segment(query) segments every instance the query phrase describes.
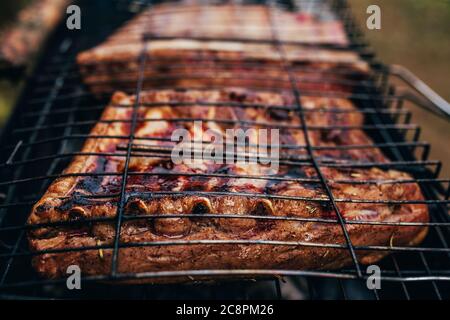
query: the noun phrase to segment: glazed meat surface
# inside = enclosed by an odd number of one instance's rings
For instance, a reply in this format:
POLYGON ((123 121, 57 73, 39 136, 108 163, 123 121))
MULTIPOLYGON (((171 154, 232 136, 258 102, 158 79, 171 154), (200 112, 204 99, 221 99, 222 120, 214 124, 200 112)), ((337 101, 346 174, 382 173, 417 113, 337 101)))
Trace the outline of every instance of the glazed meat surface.
POLYGON ((300 90, 308 90, 351 91, 360 79, 364 79, 369 67, 356 53, 345 49, 348 41, 341 23, 333 20, 320 20, 304 12, 296 13, 287 12, 277 9, 271 15, 268 8, 263 6, 234 6, 226 5, 199 7, 195 6, 181 6, 177 9, 170 9, 165 5, 149 9, 129 22, 112 35, 103 43, 78 55, 77 60, 84 81, 94 93, 111 93, 117 90, 129 90, 134 88, 137 80, 139 67, 139 56, 145 51, 147 58, 144 74, 144 88, 167 87, 188 87, 192 88, 205 87, 236 86, 258 89, 290 88, 290 83, 285 69, 288 65, 295 72, 300 90), (144 46, 143 35, 150 35, 150 39, 144 46), (273 40, 287 41, 279 47, 273 40), (343 47, 339 49, 328 47, 329 45, 343 47))
MULTIPOLYGON (((343 150, 340 146, 371 145, 372 141, 362 130, 353 128, 362 125, 363 119, 351 102, 346 99, 302 97, 301 104, 306 123, 302 122, 291 95, 235 89, 218 90, 190 91, 161 90, 142 92, 137 109, 132 109, 136 98, 117 92, 99 122, 91 131, 92 135, 110 137, 88 139, 81 152, 96 154, 76 156, 65 172, 66 176, 57 179, 33 209, 28 222, 34 224, 63 221, 83 221, 95 218, 117 217, 119 197, 125 163, 124 150, 130 130, 134 110, 136 115, 135 137, 125 185, 126 198, 123 213, 126 218, 120 230, 119 272, 136 272, 208 269, 331 269, 350 265, 351 259, 335 211, 304 146, 306 142, 302 125, 306 125, 309 140, 316 158, 336 200, 341 215, 348 221, 428 222, 428 211, 424 204, 405 204, 375 203, 381 200, 423 200, 418 184, 401 181, 411 179, 408 174, 393 170, 385 171, 378 168, 358 169, 338 165, 353 163, 386 162, 384 155, 377 148, 343 150), (225 135, 228 128, 263 128, 275 123, 280 132, 281 157, 278 172, 263 164, 218 164, 207 159, 175 165, 161 150, 173 147, 170 137, 176 129, 207 131, 213 129, 225 135), (321 218, 325 222, 305 221, 301 218, 321 218), (284 244, 256 243, 259 241, 282 241, 284 244), (328 128, 334 125, 341 125, 338 133, 328 128), (163 241, 179 241, 178 245, 165 245, 163 241), (200 128, 193 119, 204 119, 200 128), (200 242, 205 241, 223 241, 213 244, 200 242), (246 241, 254 243, 233 243, 233 241, 246 241)), ((77 264, 88 275, 109 274, 113 249, 83 250, 85 246, 112 245, 116 234, 114 220, 62 226, 38 227, 29 233, 30 246, 33 251, 75 248, 79 250, 62 253, 48 253, 37 255, 32 262, 39 273, 50 278, 63 276, 68 265, 77 264)), ((364 224, 347 224, 346 228, 354 246, 385 245, 413 245, 419 243, 427 232, 426 227, 364 224)), ((363 263, 373 263, 383 257, 387 252, 357 250, 358 259, 363 263)), ((183 281, 189 279, 178 278, 171 281, 183 281)), ((249 135, 250 142, 256 137, 249 135)))
POLYGON ((280 40, 287 41, 301 41, 307 43, 331 43, 343 45, 349 44, 345 31, 341 22, 336 20, 311 14, 301 8, 296 12, 289 12, 277 7, 271 11, 268 7, 261 5, 232 5, 228 4, 212 5, 179 4, 175 6, 167 4, 153 6, 137 16, 122 27, 118 33, 114 34, 109 38, 108 43, 123 43, 123 41, 130 41, 139 42, 142 34, 146 32, 160 36, 199 37, 225 39, 231 38, 261 40, 272 39, 274 25, 279 33, 280 40))

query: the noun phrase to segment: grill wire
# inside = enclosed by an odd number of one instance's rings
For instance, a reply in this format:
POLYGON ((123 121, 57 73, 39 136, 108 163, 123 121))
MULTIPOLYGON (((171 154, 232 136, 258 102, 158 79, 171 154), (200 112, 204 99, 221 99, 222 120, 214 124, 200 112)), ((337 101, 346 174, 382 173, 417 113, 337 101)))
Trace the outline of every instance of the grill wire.
MULTIPOLYGON (((358 200, 335 198, 321 170, 325 166, 343 167, 341 163, 326 163, 316 158, 314 151, 325 147, 312 146, 308 140, 308 132, 325 128, 307 125, 304 116, 309 111, 302 108, 300 96, 324 96, 324 92, 298 90, 298 79, 287 62, 283 47, 286 43, 279 39, 275 10, 271 10, 272 39, 264 40, 277 48, 288 84, 295 99, 295 105, 277 107, 297 111, 303 125, 289 129, 302 130, 306 138, 306 146, 293 145, 289 148, 306 150, 307 157, 299 159, 282 159, 292 165, 312 166, 316 171, 318 177, 307 181, 321 184, 329 199, 307 199, 330 203, 338 219, 245 216, 245 218, 295 220, 321 223, 340 224, 346 244, 308 243, 277 241, 259 241, 253 242, 277 245, 328 247, 347 251, 352 257, 353 265, 336 271, 278 270, 202 270, 122 274, 117 271, 119 249, 129 246, 195 245, 195 241, 169 241, 158 243, 120 244, 119 235, 123 222, 132 219, 148 219, 151 215, 129 217, 123 213, 128 196, 125 187, 127 178, 133 175, 150 175, 150 173, 133 173, 128 167, 131 156, 150 156, 138 148, 141 137, 117 136, 127 142, 119 153, 97 153, 97 155, 119 155, 125 158, 124 172, 115 174, 123 177, 120 193, 108 195, 119 198, 116 218, 91 218, 85 223, 99 221, 114 221, 116 228, 114 244, 73 249, 30 252, 26 240, 27 231, 38 226, 26 226, 26 220, 32 207, 55 178, 67 176, 102 176, 94 173, 60 174, 74 155, 89 155, 79 151, 86 139, 100 139, 112 136, 94 136, 89 134, 91 127, 96 123, 109 97, 94 98, 82 84, 75 62, 76 54, 101 41, 131 16, 129 12, 119 10, 102 1, 79 1, 83 14, 83 26, 81 31, 68 31, 62 25, 53 37, 42 60, 30 78, 14 113, 2 135, 0 162, 0 295, 5 298, 49 297, 53 298, 90 297, 153 298, 294 298, 326 298, 407 299, 422 298, 437 299, 450 298, 450 250, 448 246, 450 221, 448 214, 450 180, 438 178, 441 165, 438 161, 428 160, 429 144, 419 140, 420 128, 410 122, 412 114, 403 107, 404 101, 389 83, 389 74, 385 66, 376 61, 353 20, 346 1, 327 1, 344 25, 351 42, 349 47, 370 63, 372 69, 370 79, 364 82, 335 80, 337 84, 351 87, 354 92, 350 98, 359 108, 355 111, 364 115, 366 123, 362 126, 331 126, 326 129, 338 128, 343 130, 362 129, 374 139, 374 145, 342 146, 341 150, 379 148, 393 161, 386 163, 346 163, 349 168, 377 167, 401 170, 413 175, 414 179, 397 183, 419 183, 426 201, 358 200), (65 289, 65 280, 47 280, 39 278, 31 267, 31 256, 42 253, 101 249, 113 249, 112 269, 110 275, 85 277, 83 281, 83 290, 76 292, 65 289), (337 202, 363 202, 393 204, 425 203, 430 211, 430 223, 401 223, 356 221, 345 221, 338 209, 337 202), (410 226, 415 225, 428 226, 430 230, 426 239, 420 246, 412 247, 387 246, 356 246, 352 244, 346 228, 347 224, 361 224, 410 226), (128 279, 183 275, 206 275, 232 274, 258 274, 264 277, 256 281, 235 280, 216 284, 194 283, 183 285, 161 285, 111 286, 101 282, 128 279), (368 290, 365 286, 367 275, 356 257, 360 250, 374 250, 391 252, 379 264, 382 270, 382 290, 368 290), (302 293, 293 296, 293 288, 302 293), (102 31, 94 35, 91 30, 98 30, 102 31)), ((142 40, 145 44, 139 60, 139 78, 134 92, 137 98, 133 106, 115 106, 134 108, 130 126, 134 129, 138 122, 151 120, 138 119, 139 95, 145 86, 144 72, 147 61, 145 50, 158 37, 147 35, 142 40)), ((367 184, 378 182, 360 180, 341 182, 367 184)), ((309 1, 303 0, 288 5, 308 5, 309 1)), ((46 225, 70 225, 76 222, 60 222, 46 225)), ((218 241, 204 240, 196 243, 224 243, 218 241)), ((250 241, 240 240, 235 242, 252 246, 250 241)), ((268 2, 270 8, 284 4, 268 2)), ((118 1, 119 5, 129 5, 130 1, 118 1)), ((178 121, 192 121, 201 119, 174 119, 178 121)), ((193 174, 210 178, 213 174, 193 174)), ((261 195, 265 198, 277 198, 272 195, 261 195)), ((249 39, 232 40, 248 43, 249 39)), ((288 199, 305 200, 298 196, 288 199)), ((269 179, 290 180, 282 177, 269 179)), ((223 217, 211 214, 206 217, 223 217)), ((335 96, 340 93, 327 93, 335 96)), ((261 179, 268 177, 250 177, 261 179)))

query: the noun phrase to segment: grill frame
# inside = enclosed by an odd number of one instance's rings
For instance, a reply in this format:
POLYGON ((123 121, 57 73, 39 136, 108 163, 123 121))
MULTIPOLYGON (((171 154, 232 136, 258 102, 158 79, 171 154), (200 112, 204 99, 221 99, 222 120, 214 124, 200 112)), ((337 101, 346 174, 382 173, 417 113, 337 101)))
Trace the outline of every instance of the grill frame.
MULTIPOLYGON (((376 143, 372 147, 380 147, 389 151, 392 159, 396 161, 387 164, 373 163, 362 166, 382 166, 403 168, 407 166, 418 166, 417 175, 421 174, 425 177, 413 179, 420 184, 423 192, 427 199, 424 203, 441 208, 429 212, 436 212, 437 217, 428 224, 434 231, 441 242, 442 249, 436 244, 430 247, 413 248, 369 247, 355 248, 350 242, 346 243, 353 255, 354 267, 347 270, 331 272, 280 270, 249 270, 247 274, 260 274, 266 277, 275 274, 286 276, 303 276, 308 277, 309 287, 315 287, 315 281, 319 282, 324 278, 334 278, 338 283, 342 291, 342 297, 349 297, 346 288, 350 280, 356 280, 363 283, 367 276, 362 273, 361 267, 356 260, 354 250, 368 249, 396 251, 410 253, 416 253, 423 264, 423 270, 411 270, 400 268, 396 257, 392 254, 384 260, 391 259, 394 268, 381 278, 386 281, 396 283, 400 286, 405 298, 412 298, 407 288, 410 282, 421 282, 431 285, 432 291, 438 299, 442 298, 442 293, 437 283, 450 281, 450 272, 433 273, 425 254, 430 253, 445 253, 450 256, 447 241, 450 237, 444 237, 445 231, 448 236, 450 222, 446 213, 450 191, 450 179, 438 179, 440 167, 440 162, 427 160, 430 145, 419 141, 420 128, 410 124, 411 115, 402 108, 403 99, 395 94, 395 89, 390 86, 388 81, 389 71, 387 67, 377 62, 371 54, 366 52, 367 48, 360 40, 360 33, 348 14, 345 3, 337 12, 346 23, 347 30, 356 51, 360 50, 369 61, 374 71, 372 75, 371 84, 359 97, 354 95, 352 99, 367 115, 372 127, 365 125, 360 129, 372 130, 384 140, 384 144, 376 143), (409 149, 422 148, 419 161, 415 161, 409 149), (412 141, 407 143, 402 130, 413 134, 412 141), (403 124, 398 124, 394 120, 399 121, 404 115, 403 124), (426 166, 431 166, 432 170, 424 170, 426 166), (398 119, 389 119, 390 115, 398 119), (426 178, 430 175, 435 178, 426 178)), ((64 96, 61 92, 73 90, 65 82, 74 82, 76 87, 80 88, 80 84, 70 79, 72 70, 73 58, 79 49, 70 47, 70 37, 61 27, 51 43, 51 48, 47 51, 59 52, 50 54, 50 58, 44 58, 39 67, 34 73, 35 79, 30 79, 18 105, 1 138, 2 145, 11 138, 13 134, 31 132, 30 143, 24 143, 24 139, 12 139, 13 144, 7 143, 6 149, 10 150, 0 166, 0 170, 4 170, 32 164, 13 160, 19 158, 29 162, 29 154, 34 151, 26 151, 52 142, 57 143, 57 154, 46 159, 51 162, 44 177, 33 177, 32 181, 18 179, 22 174, 22 170, 14 170, 12 178, 0 183, 0 187, 6 188, 9 193, 0 205, 0 235, 9 232, 18 232, 17 239, 9 252, 0 254, 0 262, 6 260, 6 267, 0 269, 2 276, 0 280, 0 294, 6 289, 5 298, 10 294, 7 290, 54 284, 65 283, 65 279, 59 280, 48 280, 36 279, 32 281, 5 283, 5 279, 18 257, 37 254, 22 251, 25 233, 31 226, 17 225, 12 228, 3 226, 3 218, 7 217, 12 208, 24 206, 30 208, 36 199, 21 203, 15 203, 11 202, 17 195, 15 191, 16 185, 43 180, 38 194, 45 190, 47 185, 56 177, 62 176, 56 173, 63 165, 58 161, 66 148, 77 149, 74 145, 69 145, 69 140, 88 138, 89 134, 73 134, 77 124, 77 113, 85 98, 92 100, 88 92, 80 93, 70 99, 72 106, 67 109, 66 121, 60 123, 60 128, 48 127, 42 127, 54 117, 53 111, 64 96), (52 77, 53 85, 49 87, 33 87, 34 81, 38 82, 40 72, 48 66, 50 61, 58 59, 59 69, 57 77, 52 77), (37 141, 41 131, 49 130, 64 131, 64 136, 48 140, 37 141), (48 95, 43 101, 33 102, 31 98, 36 91, 40 94, 38 88, 48 95), (31 116, 26 108, 30 103, 38 108, 43 105, 43 111, 30 111, 36 114, 31 116), (24 120, 24 114, 32 119, 37 115, 37 121, 27 128, 23 126, 29 120, 24 120), (68 51, 73 53, 73 57, 68 59, 65 55, 68 51), (60 48, 54 48, 58 43, 60 48)), ((104 277, 85 277, 84 281, 112 280, 156 276, 156 273, 134 274, 127 275, 117 274, 117 256, 119 245, 119 240, 117 235, 114 245, 114 255, 112 275, 104 277)), ((289 77, 297 103, 291 107, 297 108, 299 113, 303 115, 303 111, 299 100, 302 93, 298 92, 295 76, 289 68, 285 72, 291 75, 289 77)), ((125 183, 123 183, 120 195, 121 200, 118 209, 117 227, 119 230, 124 218, 123 212, 126 198, 125 183)), ((141 92, 146 55, 141 55, 141 75, 136 90, 136 95, 141 92)), ((336 202, 331 191, 322 174, 319 174, 319 179, 326 189, 335 209, 337 209, 336 202)), ((125 154, 127 163, 133 151, 133 136, 127 136, 128 143, 125 154)), ((320 173, 320 167, 324 165, 314 161, 314 148, 310 145, 305 146, 308 151, 316 170, 320 173)), ((281 297, 281 288, 280 279, 269 280, 274 282, 274 289, 277 297, 281 297)), ((359 221, 346 221, 339 215, 339 223, 346 234, 345 225, 351 223, 368 223, 359 221)), ((205 270, 193 272, 189 275, 197 275, 206 272, 210 275, 215 273, 220 275, 222 271, 205 270)), ((157 274, 175 276, 181 274, 186 275, 187 271, 157 274)), ((126 165, 122 181, 132 174, 126 165)), ((132 128, 139 120, 135 111, 131 122, 132 128)), ((110 248, 110 246, 96 246, 88 249, 96 250, 110 248)), ((93 125, 96 121, 92 120, 81 124, 85 126, 93 125)), ((380 299, 379 292, 375 290, 372 298, 380 299)), ((273 41, 281 48, 280 42, 275 35, 273 41)), ((300 130, 307 132, 312 127, 303 126, 300 130)), ((139 104, 138 100, 132 108, 136 110, 139 104)), ((76 154, 72 152, 63 156, 70 157, 76 154)), ((91 219, 91 221, 99 221, 105 219, 91 219)), ((239 272, 225 271, 230 274, 239 272)), ((264 217, 269 220, 275 217, 264 217)), ((28 210, 23 208, 24 214, 28 210)), ((337 223, 333 221, 319 221, 337 223)), ((255 216, 246 216, 251 219, 255 216)))

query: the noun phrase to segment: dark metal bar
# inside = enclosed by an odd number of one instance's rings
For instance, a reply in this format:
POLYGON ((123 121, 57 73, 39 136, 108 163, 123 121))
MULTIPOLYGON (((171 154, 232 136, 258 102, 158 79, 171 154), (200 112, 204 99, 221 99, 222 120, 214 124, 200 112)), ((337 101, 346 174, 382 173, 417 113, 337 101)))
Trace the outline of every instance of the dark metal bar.
MULTIPOLYGON (((428 263, 425 257, 424 252, 419 252, 419 255, 426 271, 428 275, 432 275, 431 271, 428 265, 428 263)), ((434 280, 430 280, 431 284, 438 300, 442 300, 442 296, 438 287, 435 281, 434 280)))
MULTIPOLYGON (((111 281, 141 279, 180 277, 208 277, 231 276, 247 276, 251 277, 268 275, 267 276, 279 275, 284 276, 303 276, 325 278, 333 278, 346 280, 357 279, 357 276, 352 273, 324 272, 318 271, 294 270, 282 270, 276 269, 272 270, 248 269, 243 269, 239 270, 200 270, 178 271, 168 271, 146 272, 129 274, 125 273, 118 274, 113 277, 111 275, 87 276, 82 278, 83 282, 111 281)), ((9 288, 37 286, 66 283, 66 279, 40 279, 38 280, 26 281, 3 284, 0 288, 9 288)), ((385 277, 383 281, 398 282, 418 282, 434 280, 440 281, 442 277, 436 276, 430 277, 426 276, 412 277, 393 277, 385 277)), ((367 277, 363 275, 363 279, 367 277)))
MULTIPOLYGON (((149 108, 163 106, 190 107, 190 106, 203 107, 220 107, 243 108, 241 109, 250 108, 284 110, 294 110, 295 107, 288 104, 284 105, 256 104, 228 102, 204 102, 200 101, 196 102, 177 102, 170 101, 168 102, 143 102, 140 104, 140 108, 149 108)), ((396 110, 379 110, 359 108, 357 109, 336 109, 323 109, 319 111, 323 113, 350 114, 369 114, 373 113, 382 114, 387 114, 393 116, 407 115, 410 114, 407 110, 400 109, 396 110)), ((90 112, 98 110, 104 110, 104 105, 94 105, 89 107, 69 108, 61 108, 50 113, 40 111, 26 112, 20 116, 24 118, 31 118, 43 115, 52 115, 69 113, 73 111, 82 112, 90 112)), ((132 105, 124 104, 118 104, 110 103, 109 106, 117 108, 132 108, 132 105)), ((318 110, 308 109, 304 113, 314 113, 319 112, 318 110)))
MULTIPOLYGON (((288 83, 288 79, 267 76, 265 77, 248 74, 247 75, 243 74, 238 76, 233 74, 225 76, 218 75, 222 72, 226 71, 225 69, 221 70, 219 69, 209 68, 208 72, 196 72, 198 73, 189 72, 173 74, 165 74, 163 75, 157 74, 150 76, 149 75, 145 77, 144 82, 156 82, 166 80, 189 79, 210 79, 218 78, 232 81, 235 80, 242 80, 267 81, 276 82, 279 84, 288 83)), ((316 79, 316 77, 309 77, 306 75, 299 77, 303 84, 327 84, 345 87, 347 89, 363 88, 368 87, 370 88, 375 86, 373 84, 369 84, 362 80, 356 81, 354 80, 327 78, 326 74, 320 79, 316 79)), ((117 85, 125 85, 130 83, 130 79, 114 78, 116 79, 99 80, 91 85, 99 86, 113 83, 117 85)), ((36 93, 48 91, 52 86, 41 85, 35 89, 36 93)), ((135 73, 129 72, 121 72, 116 75, 118 78, 120 75, 133 77, 135 73)), ((114 72, 113 74, 110 76, 114 76, 114 72)), ((68 89, 72 89, 70 86, 68 89)))
POLYGON ((277 278, 275 279, 274 280, 274 281, 276 293, 277 300, 281 300, 282 298, 282 293, 281 289, 280 280, 281 279, 277 278))
POLYGON ((340 223, 350 254, 358 276, 361 277, 362 273, 348 232, 344 224, 344 220, 337 205, 336 204, 330 188, 321 170, 314 157, 314 152, 310 149, 311 145, 309 138, 306 120, 302 112, 303 108, 302 109, 300 94, 295 76, 291 71, 286 61, 286 54, 284 51, 283 45, 279 40, 279 36, 277 32, 277 26, 274 17, 273 1, 269 1, 269 6, 268 12, 270 20, 272 35, 274 43, 277 47, 280 57, 283 61, 284 69, 290 80, 292 92, 294 96, 303 127, 305 139, 312 162, 318 175, 322 181, 322 184, 325 189, 340 223))
MULTIPOLYGON (((419 147, 428 148, 429 144, 426 142, 411 142, 395 141, 387 143, 361 144, 356 144, 324 146, 319 145, 310 147, 314 150, 348 150, 355 149, 378 148, 407 147, 419 147)), ((122 139, 126 140, 128 136, 120 135, 102 135, 80 134, 74 134, 72 135, 65 135, 46 139, 38 140, 32 143, 25 143, 20 146, 23 148, 29 148, 40 144, 44 144, 66 140, 101 139, 122 139)), ((154 141, 169 142, 176 143, 171 138, 157 137, 141 137, 137 136, 134 140, 147 141, 154 141)), ((277 144, 273 147, 285 149, 305 149, 306 145, 290 144, 277 144)), ((227 143, 225 145, 257 147, 257 144, 243 144, 234 142, 233 144, 227 143)), ((193 139, 192 143, 214 144, 209 141, 203 140, 197 140, 193 139)), ((10 145, 8 146, 0 147, 0 150, 7 150, 16 146, 10 145)), ((427 161, 426 159, 422 159, 422 161, 427 161)))
MULTIPOLYGON (((203 118, 175 118, 165 119, 143 118, 138 118, 137 122, 157 122, 164 121, 177 123, 198 121, 213 122, 227 124, 239 124, 256 125, 265 128, 277 127, 283 129, 296 129, 301 130, 303 126, 276 124, 267 122, 240 120, 205 119, 203 118)), ((99 123, 131 123, 133 120, 123 119, 103 119, 98 121, 92 120, 79 121, 71 123, 59 123, 48 125, 44 125, 33 127, 26 127, 14 130, 14 133, 21 133, 33 131, 53 129, 56 128, 63 128, 69 126, 73 127, 80 126, 90 126, 99 123)), ((389 129, 417 130, 417 125, 405 125, 399 124, 391 125, 388 124, 384 125, 332 125, 328 126, 314 125, 308 126, 308 130, 340 129, 341 130, 379 130, 380 128, 389 129)))
MULTIPOLYGON (((340 98, 348 98, 349 93, 342 94, 342 92, 306 90, 302 91, 302 96, 309 97, 317 97, 340 98)), ((378 95, 372 95, 365 93, 351 93, 352 100, 392 100, 396 101, 405 98, 401 96, 383 97, 382 98, 378 95)), ((179 86, 173 85, 171 86, 158 86, 158 89, 186 90, 198 90, 205 91, 215 89, 220 89, 224 87, 219 86, 211 85, 207 88, 203 87, 195 87, 179 86)), ((91 93, 87 91, 82 91, 82 92, 67 94, 61 94, 55 99, 58 101, 70 100, 71 99, 87 97, 91 97, 91 93)), ((27 101, 27 104, 31 105, 40 104, 45 102, 45 98, 34 98, 27 101)), ((275 91, 280 89, 271 89, 266 87, 262 88, 258 87, 246 87, 247 89, 252 90, 259 90, 263 89, 267 91, 275 91)), ((109 96, 103 94, 98 97, 104 99, 109 98, 109 96)), ((124 88, 125 92, 127 90, 124 88)))
MULTIPOLYGON (((250 219, 263 220, 309 222, 328 224, 337 224, 336 219, 328 218, 295 217, 287 216, 264 216, 237 214, 204 214, 200 216, 195 214, 168 214, 152 213, 154 214, 132 215, 124 215, 122 220, 131 221, 147 220, 156 218, 160 219, 183 218, 208 219, 218 218, 223 219, 250 219)), ((352 220, 346 219, 344 223, 350 225, 371 225, 386 226, 409 227, 413 226, 422 227, 450 227, 450 222, 395 222, 381 221, 359 220, 352 220)), ((46 223, 32 224, 28 224, 17 226, 12 225, 8 226, 0 227, 0 232, 8 232, 18 230, 31 230, 49 227, 62 227, 79 225, 80 221, 68 220, 66 221, 54 221, 46 223)), ((115 221, 116 217, 96 217, 92 218, 85 218, 82 223, 111 222, 115 221)))
MULTIPOLYGON (((394 265, 397 276, 402 277, 402 272, 399 267, 397 260, 394 252, 394 254, 391 255, 391 259, 394 265)), ((407 300, 410 300, 411 298, 405 283, 404 282, 400 282, 402 283, 400 284, 403 290, 403 292, 407 300)))
POLYGON ((20 140, 16 145, 13 150, 12 152, 8 158, 7 162, 6 160, 6 165, 8 165, 12 164, 14 157, 23 143, 23 140, 20 140))
MULTIPOLYGON (((186 245, 190 246, 197 245, 250 245, 286 246, 293 247, 320 248, 325 248, 348 251, 349 247, 345 244, 333 243, 321 243, 298 241, 257 240, 246 239, 244 240, 178 240, 154 241, 118 243, 117 250, 121 248, 132 248, 162 246, 182 246, 186 245)), ((438 253, 449 253, 450 249, 446 248, 426 247, 385 246, 381 245, 351 245, 355 251, 365 251, 402 252, 425 253, 423 252, 438 253)), ((0 258, 10 258, 22 256, 35 256, 45 254, 53 254, 71 252, 79 252, 102 249, 115 249, 115 244, 110 245, 97 245, 78 247, 69 247, 62 249, 49 249, 34 251, 26 251, 7 253, 1 253, 0 258)), ((450 281, 450 276, 442 276, 440 280, 450 281)))
POLYGON ((145 66, 147 55, 145 54, 148 44, 146 41, 144 44, 141 55, 138 62, 141 67, 140 75, 137 84, 135 97, 135 104, 133 108, 132 119, 130 127, 130 135, 128 141, 128 146, 122 179, 119 204, 116 215, 117 217, 117 221, 115 226, 116 232, 114 242, 114 248, 111 267, 111 275, 114 277, 117 273, 120 236, 120 231, 122 226, 122 222, 126 200, 126 183, 128 176, 129 164, 131 157, 132 145, 134 140, 135 132, 134 134, 138 121, 138 111, 140 98, 144 77, 143 69, 145 66))
MULTIPOLYGON (((56 78, 54 86, 48 95, 44 110, 47 111, 51 110, 54 100, 58 93, 61 89, 64 83, 64 78, 67 73, 65 69, 63 68, 60 75, 56 78)), ((12 254, 7 261, 4 269, 0 279, 0 286, 5 282, 10 269, 13 262, 13 256, 18 250, 21 242, 25 233, 22 228, 15 242, 12 250, 12 254)), ((66 38, 61 44, 59 48, 59 54, 63 54, 67 51, 70 46, 71 45, 67 46, 67 43, 71 44, 71 38, 66 38)), ((16 185, 10 185, 8 192, 8 199, 12 198, 15 191, 16 185)), ((40 126, 45 121, 45 117, 42 115, 36 123, 36 127, 40 126)), ((22 159, 23 159, 29 156, 30 150, 26 150, 22 155, 22 159)), ((34 131, 31 136, 32 141, 37 138, 37 131, 34 131)), ((17 170, 13 177, 19 176, 22 172, 22 170, 17 170)), ((0 221, 0 225, 3 221, 3 214, 1 214, 0 221)), ((22 145, 20 141, 17 146, 17 150, 22 145)), ((12 162, 13 153, 10 157, 7 162, 7 164, 10 159, 12 162)), ((5 210, 5 207, 1 208, 5 210)))
MULTIPOLYGON (((280 176, 250 175, 211 173, 198 173, 176 172, 160 172, 162 173, 148 172, 130 171, 129 176, 175 176, 198 177, 215 177, 224 178, 247 179, 282 181, 305 183, 320 183, 321 180, 317 178, 292 178, 280 176)), ((68 177, 91 177, 114 176, 120 176, 123 174, 119 172, 87 172, 85 173, 73 173, 53 174, 0 182, 0 186, 32 182, 44 180, 68 177)), ((449 182, 449 179, 405 179, 397 180, 371 179, 364 180, 336 179, 328 179, 328 181, 337 184, 352 184, 350 185, 368 184, 385 185, 389 184, 426 183, 434 184, 437 183, 449 182)))

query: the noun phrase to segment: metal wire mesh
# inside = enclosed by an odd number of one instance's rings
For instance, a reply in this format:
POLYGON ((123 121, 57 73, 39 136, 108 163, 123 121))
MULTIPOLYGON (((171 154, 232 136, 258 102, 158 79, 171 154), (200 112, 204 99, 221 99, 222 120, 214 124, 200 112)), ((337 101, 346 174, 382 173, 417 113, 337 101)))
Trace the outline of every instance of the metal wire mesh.
MULTIPOLYGON (((302 90, 299 82, 318 81, 307 77, 298 79, 294 69, 287 63, 284 47, 288 44, 279 39, 276 7, 281 3, 267 3, 270 9, 272 39, 262 40, 274 46, 280 57, 281 65, 277 67, 285 77, 282 87, 290 90, 294 98, 293 105, 262 105, 258 107, 296 111, 301 119, 300 125, 283 129, 303 131, 306 141, 305 145, 283 145, 285 149, 301 150, 307 153, 302 157, 281 159, 288 165, 311 166, 317 174, 312 178, 266 177, 222 174, 227 177, 315 183, 320 185, 327 197, 321 198, 283 197, 290 200, 305 200, 326 203, 333 208, 337 218, 308 218, 244 215, 227 215, 226 219, 241 218, 268 220, 287 220, 339 225, 345 240, 345 244, 327 243, 305 243, 293 241, 243 240, 216 241, 212 240, 121 243, 119 234, 124 222, 155 217, 159 215, 125 215, 125 205, 130 195, 126 189, 127 178, 152 174, 130 171, 129 164, 131 157, 149 157, 148 150, 139 149, 139 143, 148 139, 164 139, 138 137, 133 134, 138 123, 155 120, 139 118, 138 108, 159 105, 140 103, 140 93, 160 78, 150 79, 144 75, 148 65, 147 48, 159 37, 147 34, 142 40, 144 44, 137 65, 138 76, 134 92, 136 98, 134 104, 114 107, 133 109, 131 120, 100 120, 100 122, 128 122, 131 129, 129 135, 114 137, 123 140, 123 148, 113 153, 88 153, 79 151, 85 139, 104 139, 112 136, 93 136, 88 132, 96 124, 108 97, 95 98, 81 83, 75 64, 75 55, 108 34, 114 26, 129 18, 129 14, 113 10, 93 1, 83 3, 86 13, 101 9, 106 23, 100 23, 91 17, 90 26, 107 25, 97 38, 87 26, 78 34, 66 32, 62 27, 54 37, 47 54, 30 80, 16 111, 2 137, 0 219, 0 291, 5 297, 22 296, 55 296, 60 297, 77 295, 61 289, 66 279, 47 280, 38 278, 31 267, 31 257, 42 254, 86 250, 113 250, 111 271, 109 275, 83 277, 88 289, 82 294, 94 296, 105 287, 99 281, 200 275, 261 276, 262 288, 269 296, 282 298, 288 289, 279 277, 289 277, 288 283, 307 288, 309 298, 326 298, 325 292, 337 287, 334 298, 353 298, 359 294, 368 299, 391 298, 448 298, 450 276, 448 207, 450 190, 450 179, 439 179, 440 162, 428 160, 429 145, 419 140, 420 128, 410 123, 411 114, 403 108, 403 100, 388 83, 388 73, 382 64, 378 63, 365 45, 344 1, 325 2, 344 24, 351 42, 350 48, 368 61, 372 69, 370 76, 365 82, 339 79, 329 80, 341 86, 348 86, 351 90, 351 100, 358 106, 357 110, 330 110, 331 113, 356 113, 364 115, 365 123, 359 126, 314 126, 306 123, 305 115, 316 111, 303 109, 301 97, 341 96, 342 91, 302 90), (354 265, 343 270, 331 271, 289 270, 193 270, 148 272, 136 274, 118 273, 118 255, 120 250, 127 247, 214 244, 224 243, 322 247, 342 250, 351 256, 354 265), (106 195, 118 198, 116 215, 112 218, 92 218, 82 223, 110 221, 115 224, 114 244, 33 252, 28 249, 26 241, 28 231, 39 227, 78 225, 80 221, 70 221, 32 225, 25 224, 31 207, 56 177, 83 176, 96 176, 114 175, 122 177, 118 193, 106 195), (367 168, 376 166, 385 169, 398 169, 409 173, 415 178, 399 181, 343 180, 334 182, 343 184, 418 183, 426 199, 421 201, 349 199, 335 197, 322 169, 326 167, 367 168), (346 229, 351 224, 389 226, 427 226, 431 230, 422 246, 354 246, 346 229), (431 219, 429 223, 346 220, 340 212, 337 203, 367 203, 396 205, 419 203, 428 205, 431 219), (125 159, 124 171, 117 173, 92 173, 60 174, 74 155, 120 156, 125 159), (364 130, 373 138, 375 144, 327 147, 312 145, 308 138, 310 131, 325 129, 364 130), (369 250, 391 253, 381 263, 382 277, 388 289, 369 291, 361 288, 367 276, 357 258, 359 252, 369 250), (328 149, 352 150, 380 148, 392 161, 386 162, 355 162, 337 163, 324 160, 317 156, 317 151, 328 149)), ((157 286, 160 290, 149 292, 149 286, 140 286, 114 291, 109 294, 149 297, 175 290, 178 298, 196 292, 204 284, 157 286)), ((252 284, 239 281, 216 285, 228 287, 229 297, 251 297, 252 284)), ((289 6, 313 9, 315 1, 299 1, 289 6)), ((284 126, 278 124, 232 121, 234 125, 284 126)), ((281 198, 270 194, 242 194, 256 197, 281 198)), ((224 218, 224 215, 204 214, 201 219, 224 218)), ((206 119, 194 118, 178 118, 169 120, 184 122, 206 119)), ((195 173, 190 176, 219 177, 223 175, 195 173)), ((247 108, 246 104, 235 104, 235 108, 247 108)), ((211 77, 203 72, 198 72, 200 77, 211 77)), ((252 41, 248 39, 232 39, 239 42, 252 41)), ((166 215, 168 219, 181 215, 166 215)), ((213 285, 207 292, 215 292, 213 285)), ((183 218, 195 215, 183 214, 183 218)), ((260 65, 261 71, 268 66, 260 65)), ((174 105, 183 105, 175 100, 174 105)), ((212 103, 218 108, 221 103, 212 103)), ((330 12, 323 19, 329 19, 330 12)))

